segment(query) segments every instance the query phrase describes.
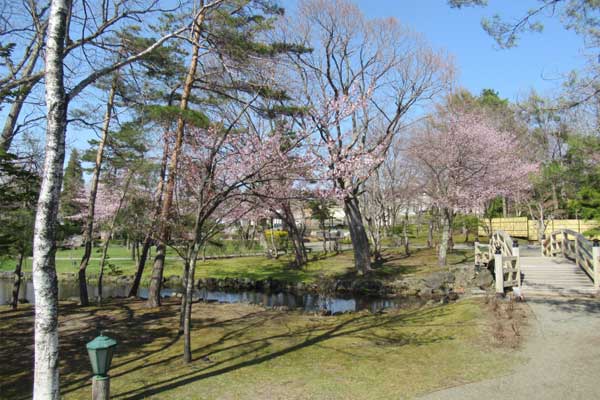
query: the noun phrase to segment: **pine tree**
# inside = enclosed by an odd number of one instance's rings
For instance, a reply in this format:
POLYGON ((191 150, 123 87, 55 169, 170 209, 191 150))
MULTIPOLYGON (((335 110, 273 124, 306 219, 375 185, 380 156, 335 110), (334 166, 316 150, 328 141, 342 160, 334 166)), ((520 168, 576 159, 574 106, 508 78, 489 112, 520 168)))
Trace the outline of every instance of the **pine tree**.
POLYGON ((39 186, 39 177, 32 167, 33 163, 29 160, 4 152, 0 148, 0 176, 2 176, 2 190, 0 190, 0 256, 8 256, 17 258, 14 273, 14 282, 11 308, 16 309, 17 307, 21 281, 21 268, 25 257, 30 255, 32 251, 33 228, 34 212, 39 186))
POLYGON ((81 195, 85 183, 83 176, 83 170, 80 153, 77 149, 73 149, 70 155, 68 163, 64 173, 64 177, 60 200, 60 209, 59 214, 62 220, 62 238, 81 233, 81 223, 69 218, 81 212, 81 203, 75 200, 81 195))

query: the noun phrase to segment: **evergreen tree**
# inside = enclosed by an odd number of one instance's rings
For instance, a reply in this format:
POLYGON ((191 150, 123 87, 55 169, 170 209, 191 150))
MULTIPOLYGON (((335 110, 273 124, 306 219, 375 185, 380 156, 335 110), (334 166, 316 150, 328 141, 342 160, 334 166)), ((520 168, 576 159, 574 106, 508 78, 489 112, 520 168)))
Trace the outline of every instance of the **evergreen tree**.
POLYGON ((565 158, 565 175, 568 179, 567 187, 566 191, 570 194, 568 202, 568 210, 571 217, 600 220, 600 166, 598 165, 597 156, 600 152, 600 139, 596 136, 584 136, 574 135, 568 139, 569 148, 565 158))
POLYGON ((2 190, 0 190, 0 256, 16 257, 16 262, 14 274, 14 283, 12 301, 12 308, 16 310, 21 280, 21 268, 25 257, 31 255, 32 247, 34 213, 39 187, 39 177, 32 167, 34 163, 28 160, 0 150, 0 175, 2 179, 2 190))
POLYGON ((62 221, 60 238, 63 239, 72 235, 81 233, 81 223, 70 218, 80 213, 82 205, 77 200, 81 195, 84 188, 83 167, 82 167, 80 154, 77 149, 73 149, 71 153, 64 173, 64 177, 60 200, 60 207, 59 211, 62 221))

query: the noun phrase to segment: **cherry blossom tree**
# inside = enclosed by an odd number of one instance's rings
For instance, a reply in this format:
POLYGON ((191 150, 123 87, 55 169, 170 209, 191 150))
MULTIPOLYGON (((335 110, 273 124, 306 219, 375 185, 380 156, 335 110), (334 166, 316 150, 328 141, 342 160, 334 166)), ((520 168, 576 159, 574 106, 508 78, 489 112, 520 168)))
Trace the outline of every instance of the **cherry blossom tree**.
POLYGON ((479 208, 487 201, 498 196, 513 198, 529 188, 529 175, 538 169, 538 164, 529 161, 517 137, 513 133, 498 129, 492 121, 483 115, 463 110, 458 110, 432 117, 416 132, 407 147, 407 156, 419 170, 422 190, 440 211, 442 220, 442 235, 438 260, 440 265, 446 265, 448 244, 454 214, 458 211, 472 211, 479 208))
MULTIPOLYGON (((119 197, 120 197, 115 191, 113 186, 105 183, 98 183, 96 197, 97 204, 94 207, 95 210, 93 216, 96 227, 105 223, 111 219, 115 215, 119 197)), ((87 220, 90 194, 90 189, 82 188, 74 202, 79 204, 81 208, 79 213, 69 217, 71 219, 81 221, 87 220)))
MULTIPOLYGON (((169 230, 185 242, 184 267, 184 276, 185 294, 182 299, 182 319, 184 338, 184 361, 191 362, 191 310, 195 271, 199 252, 210 237, 219 229, 238 220, 253 209, 252 202, 248 201, 249 191, 271 180, 279 179, 282 168, 282 161, 289 160, 289 153, 296 147, 290 146, 281 146, 284 142, 281 130, 270 131, 267 135, 253 129, 239 127, 239 121, 236 117, 226 130, 222 125, 213 125, 207 129, 190 130, 186 136, 181 157, 181 172, 178 187, 179 198, 184 200, 177 204, 179 216, 190 216, 193 220, 193 226, 169 230)), ((178 223, 178 217, 173 217, 169 223, 173 225, 178 223)), ((241 109, 239 117, 247 110, 241 109)), ((268 193, 270 189, 266 189, 263 193, 268 193)))
POLYGON ((288 73, 287 79, 296 89, 300 101, 306 110, 303 124, 313 130, 315 151, 324 169, 321 178, 330 181, 330 189, 344 206, 354 250, 355 268, 362 273, 371 270, 371 251, 359 204, 364 182, 384 158, 392 139, 399 131, 412 109, 446 89, 453 76, 452 63, 444 54, 433 50, 420 37, 404 27, 395 19, 367 19, 354 4, 346 0, 307 0, 300 2, 298 13, 284 21, 281 34, 288 39, 312 48, 313 52, 292 58, 293 71, 288 73))
POLYGON ((382 258, 382 238, 395 227, 397 226, 402 212, 404 215, 402 222, 403 233, 402 242, 404 246, 405 254, 409 254, 408 225, 408 214, 410 207, 414 208, 420 200, 420 195, 416 169, 406 160, 402 145, 404 141, 398 136, 390 147, 383 162, 369 178, 365 184, 365 189, 361 199, 361 210, 368 224, 371 241, 373 245, 373 252, 376 260, 382 258))
POLYGON ((290 238, 294 250, 295 260, 294 265, 298 268, 304 266, 308 261, 303 239, 304 233, 304 222, 297 221, 294 211, 302 210, 303 204, 313 193, 310 182, 314 180, 315 176, 314 171, 318 168, 315 164, 316 159, 307 149, 305 131, 290 133, 290 129, 284 124, 280 124, 276 129, 280 133, 275 137, 280 139, 280 151, 269 161, 279 167, 265 173, 261 171, 259 181, 247 187, 249 199, 255 203, 255 208, 282 220, 290 238))
POLYGON ((261 209, 271 215, 273 215, 282 220, 290 238, 294 251, 295 260, 293 265, 297 268, 304 266, 308 261, 306 250, 303 239, 304 233, 303 226, 296 219, 294 210, 301 209, 303 202, 309 197, 309 192, 302 188, 302 183, 298 184, 294 179, 294 175, 291 171, 298 168, 298 164, 293 166, 286 162, 290 167, 291 168, 283 169, 275 176, 273 176, 267 181, 254 186, 249 193, 253 198, 249 199, 255 204, 256 209, 261 209))
MULTIPOLYGON (((102 295, 104 268, 108 254, 108 250, 111 238, 115 229, 118 215, 125 202, 129 187, 133 176, 133 172, 127 172, 125 177, 119 177, 111 182, 111 185, 101 183, 97 183, 96 191, 92 190, 84 192, 76 201, 82 204, 82 212, 72 218, 88 222, 91 215, 96 226, 104 226, 106 234, 102 248, 100 262, 100 272, 98 278, 98 302, 102 302, 102 295), (92 212, 87 208, 91 206, 93 208, 92 212), (91 202, 92 195, 94 199, 91 202)), ((85 300, 88 301, 87 288, 87 282, 80 280, 79 285, 85 288, 85 300)), ((93 231, 90 235, 89 240, 93 240, 93 231)))

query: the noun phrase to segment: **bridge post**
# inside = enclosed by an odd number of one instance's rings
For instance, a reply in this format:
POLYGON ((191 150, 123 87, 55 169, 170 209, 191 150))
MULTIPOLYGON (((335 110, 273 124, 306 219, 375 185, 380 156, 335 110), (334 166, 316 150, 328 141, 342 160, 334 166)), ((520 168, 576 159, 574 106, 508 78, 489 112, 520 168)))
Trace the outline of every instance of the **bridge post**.
POLYGON ((593 264, 593 281, 595 289, 600 289, 600 242, 598 239, 594 239, 593 244, 592 250, 593 264))
POLYGON ((546 256, 545 250, 546 242, 546 236, 547 235, 543 234, 541 236, 541 254, 543 257, 546 256))
POLYGON ((578 268, 581 266, 582 262, 580 261, 580 257, 579 252, 580 254, 579 243, 579 239, 580 235, 576 235, 574 243, 575 243, 575 263, 578 268))
POLYGON ((495 290, 497 295, 500 294, 504 294, 504 281, 503 260, 501 246, 497 246, 495 251, 494 258, 495 285, 495 290))
POLYGON ((521 286, 521 282, 520 261, 520 252, 518 240, 513 240, 512 247, 512 255, 516 257, 516 259, 515 268, 517 269, 516 276, 517 274, 516 279, 519 287, 521 286))

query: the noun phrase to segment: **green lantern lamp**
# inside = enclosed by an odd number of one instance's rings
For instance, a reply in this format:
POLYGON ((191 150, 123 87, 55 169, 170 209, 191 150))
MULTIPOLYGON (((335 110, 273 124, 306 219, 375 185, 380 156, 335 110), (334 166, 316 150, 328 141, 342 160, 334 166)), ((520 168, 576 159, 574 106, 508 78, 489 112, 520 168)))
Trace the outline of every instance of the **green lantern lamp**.
POLYGON ((105 335, 101 332, 99 336, 86 344, 94 375, 100 378, 106 378, 112 360, 113 350, 117 344, 117 341, 105 335))

